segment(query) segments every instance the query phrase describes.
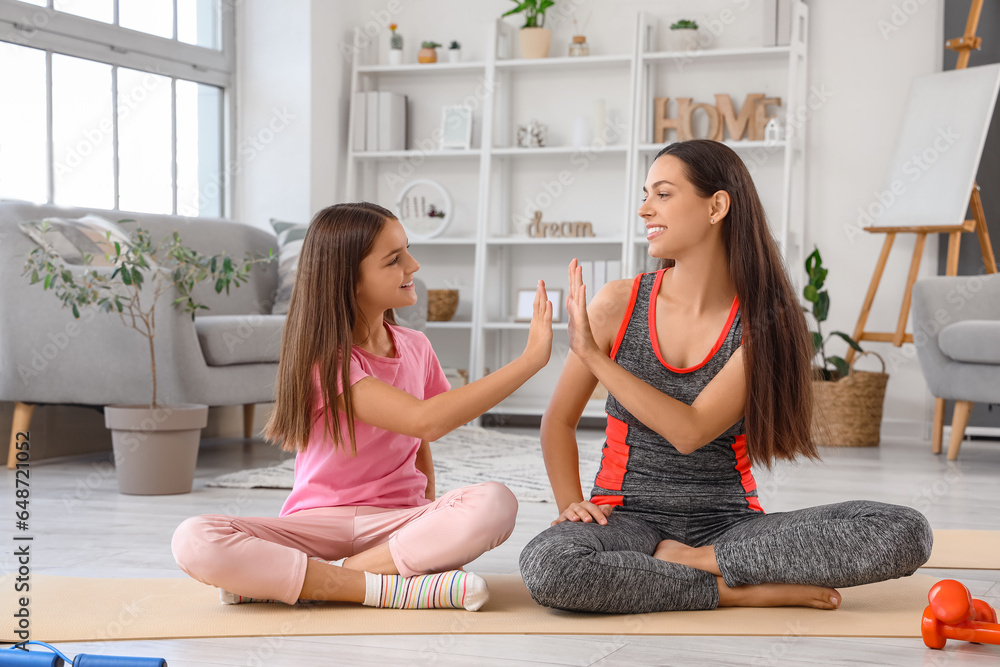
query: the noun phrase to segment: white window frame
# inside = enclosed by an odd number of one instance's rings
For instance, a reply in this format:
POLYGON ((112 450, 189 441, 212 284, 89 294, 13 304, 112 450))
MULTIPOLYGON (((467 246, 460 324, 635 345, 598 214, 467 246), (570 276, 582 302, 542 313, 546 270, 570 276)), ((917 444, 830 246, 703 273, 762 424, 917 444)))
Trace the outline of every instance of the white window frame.
MULTIPOLYGON (((230 217, 233 209, 233 190, 231 168, 235 163, 234 127, 235 109, 235 11, 240 0, 220 0, 220 49, 207 48, 117 26, 120 0, 114 0, 114 25, 54 10, 52 0, 44 7, 13 0, 0 0, 0 41, 46 51, 47 137, 48 177, 47 204, 54 202, 54 174, 51 60, 54 53, 87 59, 108 64, 115 68, 113 82, 117 82, 117 67, 124 67, 215 86, 222 88, 220 163, 222 167, 222 217, 230 217)), ((173 192, 172 214, 177 214, 176 105, 173 101, 171 112, 173 192)), ((119 210, 119 171, 117 151, 118 133, 117 103, 113 103, 114 181, 114 210, 119 210)), ((173 0, 174 10, 173 35, 177 34, 177 0, 173 0)), ((118 92, 113 89, 111 93, 114 100, 118 92)))

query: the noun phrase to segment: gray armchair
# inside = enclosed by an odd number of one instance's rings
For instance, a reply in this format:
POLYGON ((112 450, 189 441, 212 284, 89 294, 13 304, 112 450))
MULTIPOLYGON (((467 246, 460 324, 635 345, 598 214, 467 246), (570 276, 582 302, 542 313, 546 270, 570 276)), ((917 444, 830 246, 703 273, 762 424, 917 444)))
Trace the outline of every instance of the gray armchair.
MULTIPOLYGON (((112 221, 134 219, 157 239, 177 230, 185 244, 209 255, 225 251, 240 259, 247 253, 265 254, 277 245, 274 234, 247 225, 219 219, 192 219, 176 216, 73 209, 15 201, 0 201, 0 401, 16 402, 8 467, 12 464, 14 433, 28 430, 34 404, 79 404, 96 406, 148 402, 151 392, 149 351, 146 339, 124 326, 114 315, 84 311, 79 321, 53 297, 21 275, 26 257, 36 245, 17 228, 19 223, 50 217, 77 218, 90 212, 112 221)), ((269 315, 277 287, 277 262, 253 267, 249 282, 227 294, 216 294, 211 285, 201 284, 195 288, 199 300, 211 308, 194 320, 164 297, 156 309, 157 382, 160 402, 244 406, 244 437, 250 437, 255 403, 272 402, 284 315, 269 315)))
POLYGON ((940 453, 946 399, 956 401, 948 452, 949 461, 957 458, 974 402, 1000 403, 1000 274, 984 276, 943 276, 918 281, 913 288, 913 332, 919 361, 930 390, 936 399, 932 446, 934 453, 940 453))

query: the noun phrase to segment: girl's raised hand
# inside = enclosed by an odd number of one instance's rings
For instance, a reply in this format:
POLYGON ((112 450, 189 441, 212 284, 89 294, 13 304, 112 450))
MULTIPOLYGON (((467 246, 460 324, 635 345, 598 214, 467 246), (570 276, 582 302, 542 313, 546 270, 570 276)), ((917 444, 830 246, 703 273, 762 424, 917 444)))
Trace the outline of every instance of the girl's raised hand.
POLYGON ((552 304, 548 299, 543 279, 539 280, 534 301, 532 319, 530 325, 526 348, 521 356, 527 360, 538 370, 546 365, 550 357, 552 345, 552 304))
POLYGON ((587 300, 586 289, 582 279, 582 271, 575 257, 569 265, 569 287, 567 301, 567 310, 569 317, 568 330, 571 350, 581 359, 585 361, 588 355, 600 351, 592 332, 587 311, 587 300))

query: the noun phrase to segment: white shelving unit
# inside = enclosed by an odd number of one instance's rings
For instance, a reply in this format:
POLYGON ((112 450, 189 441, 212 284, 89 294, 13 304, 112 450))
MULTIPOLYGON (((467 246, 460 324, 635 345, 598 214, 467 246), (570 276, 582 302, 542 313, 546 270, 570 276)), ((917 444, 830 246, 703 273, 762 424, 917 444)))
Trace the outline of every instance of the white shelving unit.
MULTIPOLYGON (((467 367, 473 380, 506 363, 523 349, 529 324, 512 320, 515 290, 532 287, 539 276, 565 296, 566 266, 570 258, 620 260, 626 278, 650 267, 644 251, 645 237, 637 213, 645 171, 663 144, 653 143, 653 97, 682 95, 708 101, 715 92, 730 91, 734 104, 741 104, 740 95, 753 92, 779 97, 790 120, 805 102, 808 8, 804 0, 794 0, 791 45, 777 47, 714 49, 687 53, 657 49, 658 19, 644 12, 636 17, 635 38, 628 53, 529 60, 506 58, 499 54, 516 53, 517 29, 499 20, 489 24, 486 61, 392 66, 354 62, 351 91, 390 90, 410 95, 409 150, 356 152, 348 141, 346 197, 350 200, 366 199, 384 204, 395 201, 400 183, 416 178, 433 178, 448 187, 454 201, 452 220, 442 236, 410 243, 423 266, 421 276, 431 289, 458 286, 462 298, 454 322, 428 322, 428 333, 444 366, 467 367), (549 120, 551 146, 532 149, 515 147, 514 128, 530 120, 524 113, 535 95, 545 95, 546 108, 586 110, 596 99, 615 100, 620 136, 605 145, 598 141, 582 149, 568 144, 569 114, 549 120), (416 101, 428 99, 442 105, 465 103, 474 106, 472 148, 441 150, 428 141, 440 119, 416 101), (583 220, 593 222, 594 237, 528 237, 525 231, 526 199, 549 221, 583 220), (583 162, 556 196, 541 187, 545 180, 583 162)), ((725 141, 748 162, 788 266, 797 267, 803 259, 805 118, 794 118, 781 142, 725 141)), ((540 415, 544 411, 567 349, 565 314, 555 325, 554 355, 548 367, 491 412, 506 415, 540 415)), ((603 398, 589 403, 584 416, 603 417, 603 398)), ((357 110, 351 105, 348 136, 353 136, 357 110)))

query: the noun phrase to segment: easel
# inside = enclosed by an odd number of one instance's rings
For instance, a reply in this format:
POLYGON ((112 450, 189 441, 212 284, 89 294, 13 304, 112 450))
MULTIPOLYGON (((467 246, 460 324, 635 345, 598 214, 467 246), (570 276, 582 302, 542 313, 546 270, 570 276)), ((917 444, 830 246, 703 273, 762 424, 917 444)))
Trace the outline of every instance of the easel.
MULTIPOLYGON (((890 342, 897 347, 914 340, 913 335, 905 332, 911 304, 913 286, 916 280, 927 235, 931 233, 945 233, 949 234, 946 275, 951 276, 957 275, 961 235, 965 232, 976 232, 987 273, 997 273, 997 265, 989 237, 978 184, 974 185, 969 203, 974 217, 954 226, 872 227, 864 228, 866 232, 887 234, 853 335, 856 341, 890 342), (894 332, 868 332, 864 329, 891 248, 897 233, 915 233, 917 236, 896 329, 894 332)), ((963 36, 957 39, 948 40, 944 46, 959 53, 956 69, 967 68, 971 50, 980 48, 983 39, 975 35, 982 8, 982 0, 973 0, 963 36)), ((936 454, 941 452, 945 399, 936 398, 932 436, 932 451, 936 454)), ((967 409, 962 415, 957 412, 952 421, 968 423, 967 409)), ((845 356, 849 365, 856 355, 852 347, 845 356)))

